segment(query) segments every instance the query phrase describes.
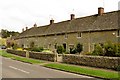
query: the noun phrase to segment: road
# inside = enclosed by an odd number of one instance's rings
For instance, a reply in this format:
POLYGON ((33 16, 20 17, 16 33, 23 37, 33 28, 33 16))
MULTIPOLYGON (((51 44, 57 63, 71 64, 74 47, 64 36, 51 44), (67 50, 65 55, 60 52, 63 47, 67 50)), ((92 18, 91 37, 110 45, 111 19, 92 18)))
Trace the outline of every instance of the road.
POLYGON ((91 77, 80 75, 67 72, 56 70, 43 67, 39 65, 37 65, 25 63, 18 61, 7 58, 1 57, 0 55, 0 72, 2 72, 2 78, 87 78, 91 80, 93 79, 96 80, 96 79, 91 77), (1 69, 2 67, 2 71, 1 69))

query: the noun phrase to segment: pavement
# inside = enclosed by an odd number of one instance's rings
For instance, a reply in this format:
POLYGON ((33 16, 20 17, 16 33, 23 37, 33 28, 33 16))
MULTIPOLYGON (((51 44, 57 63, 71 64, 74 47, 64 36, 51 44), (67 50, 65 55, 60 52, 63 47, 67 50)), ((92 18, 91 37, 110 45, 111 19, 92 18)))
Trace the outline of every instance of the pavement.
POLYGON ((0 56, 0 73, 2 73, 0 76, 0 77, 5 78, 47 78, 47 80, 52 80, 49 78, 74 78, 74 80, 83 79, 89 80, 87 79, 92 80, 97 80, 97 79, 92 77, 86 76, 81 75, 67 72, 56 70, 40 66, 41 65, 37 65, 25 63, 18 61, 3 57, 0 56))

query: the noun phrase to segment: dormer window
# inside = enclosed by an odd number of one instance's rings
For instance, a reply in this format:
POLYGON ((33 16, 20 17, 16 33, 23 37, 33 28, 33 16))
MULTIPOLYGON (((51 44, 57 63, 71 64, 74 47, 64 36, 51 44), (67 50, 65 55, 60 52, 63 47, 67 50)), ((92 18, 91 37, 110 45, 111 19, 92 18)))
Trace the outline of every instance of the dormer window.
POLYGON ((77 35, 78 38, 81 38, 82 37, 82 33, 80 32, 78 32, 77 35))

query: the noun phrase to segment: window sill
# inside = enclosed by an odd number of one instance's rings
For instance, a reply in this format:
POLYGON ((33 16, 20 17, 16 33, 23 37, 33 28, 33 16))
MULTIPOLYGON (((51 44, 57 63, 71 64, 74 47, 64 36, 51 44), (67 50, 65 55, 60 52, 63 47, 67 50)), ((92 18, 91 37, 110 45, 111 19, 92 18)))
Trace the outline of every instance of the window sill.
POLYGON ((116 37, 120 37, 120 36, 116 36, 116 37))
POLYGON ((77 37, 79 39, 82 37, 77 37))

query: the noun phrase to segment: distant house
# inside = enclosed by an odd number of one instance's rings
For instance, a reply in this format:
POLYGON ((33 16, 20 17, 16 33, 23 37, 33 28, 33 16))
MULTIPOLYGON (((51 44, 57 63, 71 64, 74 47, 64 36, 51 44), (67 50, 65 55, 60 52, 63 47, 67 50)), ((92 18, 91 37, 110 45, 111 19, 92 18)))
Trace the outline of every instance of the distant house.
POLYGON ((104 8, 100 7, 99 9, 98 7, 98 14, 93 15, 80 18, 75 18, 75 15, 73 14, 71 14, 70 20, 64 21, 58 23, 54 23, 54 20, 50 20, 50 24, 48 25, 42 26, 38 26, 35 23, 33 27, 29 29, 26 26, 26 30, 22 30, 24 31, 15 39, 17 42, 19 46, 24 47, 28 47, 32 46, 29 44, 33 43, 35 47, 36 46, 41 46, 45 48, 50 48, 48 49, 54 50, 55 49, 57 45, 63 45, 63 47, 67 50, 71 49, 70 48, 70 47, 74 47, 77 43, 81 43, 83 46, 83 52, 89 52, 93 50, 94 50, 94 44, 97 43, 101 43, 101 44, 107 41, 110 41, 116 43, 120 42, 120 32, 119 23, 120 15, 119 17, 120 11, 116 11, 105 13, 104 12, 104 8))

